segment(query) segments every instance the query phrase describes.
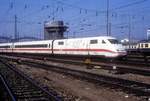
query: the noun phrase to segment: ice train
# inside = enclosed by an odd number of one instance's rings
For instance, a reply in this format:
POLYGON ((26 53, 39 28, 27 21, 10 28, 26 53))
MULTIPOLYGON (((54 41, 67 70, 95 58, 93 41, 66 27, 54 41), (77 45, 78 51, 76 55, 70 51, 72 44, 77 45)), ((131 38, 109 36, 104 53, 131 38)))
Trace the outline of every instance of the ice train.
POLYGON ((116 38, 108 36, 99 36, 97 37, 77 38, 65 39, 51 40, 35 41, 23 42, 5 43, 1 43, 0 46, 0 52, 3 53, 26 53, 43 54, 48 54, 65 55, 79 55, 88 56, 86 55, 95 56, 103 56, 112 58, 121 57, 126 55, 126 51, 122 45, 116 38))

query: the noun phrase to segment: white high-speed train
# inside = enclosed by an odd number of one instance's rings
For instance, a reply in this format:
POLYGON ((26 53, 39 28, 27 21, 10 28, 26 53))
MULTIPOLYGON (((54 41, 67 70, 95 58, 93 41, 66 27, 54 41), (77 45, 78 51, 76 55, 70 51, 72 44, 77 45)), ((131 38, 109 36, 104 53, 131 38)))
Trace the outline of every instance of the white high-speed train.
POLYGON ((126 51, 122 45, 116 38, 107 36, 100 36, 98 37, 78 38, 66 39, 52 40, 36 41, 24 42, 6 43, 1 43, 0 46, 0 52, 3 53, 26 53, 43 54, 47 54, 72 55, 81 55, 87 56, 85 55, 96 56, 103 56, 112 58, 125 56, 126 55, 126 51))

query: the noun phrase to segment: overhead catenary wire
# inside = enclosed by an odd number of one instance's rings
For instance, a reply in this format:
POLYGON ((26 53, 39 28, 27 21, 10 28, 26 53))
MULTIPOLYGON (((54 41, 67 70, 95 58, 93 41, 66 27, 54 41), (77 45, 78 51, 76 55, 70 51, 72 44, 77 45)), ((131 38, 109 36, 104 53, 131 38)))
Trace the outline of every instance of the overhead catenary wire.
MULTIPOLYGON (((61 0, 55 0, 57 1, 52 1, 57 3, 55 3, 56 6, 54 7, 55 11, 53 13, 53 11, 49 14, 45 14, 39 17, 39 19, 44 19, 44 16, 46 19, 46 15, 48 19, 52 19, 52 17, 56 17, 59 18, 59 16, 62 16, 62 17, 63 19, 63 14, 65 14, 64 12, 68 11, 69 13, 68 9, 66 9, 67 7, 70 8, 70 7, 75 9, 72 9, 76 12, 78 12, 78 14, 72 15, 73 16, 68 18, 71 20, 67 20, 65 19, 63 20, 68 22, 66 23, 71 23, 76 22, 77 24, 81 24, 85 22, 80 21, 80 19, 84 19, 88 21, 90 18, 91 22, 93 20, 93 22, 97 20, 93 19, 91 19, 96 16, 101 19, 103 17, 105 17, 106 11, 106 10, 89 9, 87 8, 80 7, 74 4, 71 4, 68 2, 70 0, 66 0, 68 1, 66 3, 64 0, 59 1, 61 0), (63 9, 63 10, 62 14, 62 15, 61 15, 57 15, 60 14, 60 13, 62 9, 63 9), (79 14, 81 10, 81 17, 79 14), (54 13, 54 15, 53 16, 50 14, 54 13), (83 15, 85 16, 82 16, 83 15)), ((50 5, 52 4, 44 4, 40 6, 40 9, 34 10, 34 12, 25 13, 25 16, 23 16, 19 18, 21 24, 22 23, 27 25, 34 24, 39 24, 39 22, 43 23, 40 21, 39 21, 32 19, 34 21, 30 21, 32 20, 27 18, 27 17, 34 16, 36 15, 34 14, 41 15, 38 13, 43 12, 47 10, 47 11, 49 10, 50 12, 50 5)), ((134 6, 145 2, 149 0, 139 0, 137 1, 133 1, 111 9, 111 15, 110 13, 111 18, 115 18, 115 20, 119 20, 121 17, 119 16, 121 15, 117 13, 119 12, 118 10, 122 9, 126 9, 126 8, 134 6), (116 12, 117 17, 116 15, 115 17, 115 13, 113 17, 112 15, 112 12, 116 12)), ((33 8, 27 9, 28 4, 27 6, 27 4, 22 4, 25 6, 22 6, 24 10, 29 10, 33 8)), ((135 16, 135 18, 145 19, 147 17, 143 16, 135 16)), ((10 21, 6 20, 6 22, 4 21, 1 22, 3 23, 13 23, 10 21)), ((12 11, 12 9, 14 9, 14 3, 13 6, 10 4, 9 7, 12 8, 10 11, 12 11)), ((88 24, 94 24, 89 21, 88 24)), ((114 24, 111 25, 114 26, 114 24)), ((134 16, 134 13, 133 14, 134 16)), ((38 19, 38 16, 37 17, 38 19)))

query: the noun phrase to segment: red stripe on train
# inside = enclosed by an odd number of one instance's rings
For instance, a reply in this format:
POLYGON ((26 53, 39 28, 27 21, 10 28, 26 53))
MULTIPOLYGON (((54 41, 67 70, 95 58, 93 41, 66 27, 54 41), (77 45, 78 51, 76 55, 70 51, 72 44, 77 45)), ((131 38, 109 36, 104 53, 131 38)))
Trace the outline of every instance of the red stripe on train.
MULTIPOLYGON (((115 52, 110 50, 104 49, 53 49, 53 51, 91 51, 100 52, 104 52, 117 53, 115 52)), ((52 51, 52 49, 44 48, 37 48, 39 49, 35 48, 29 48, 31 49, 23 48, 25 49, 21 48, 17 48, 13 49, 14 50, 25 51, 52 51)), ((12 49, 5 49, 8 50, 12 50, 12 49)), ((3 50, 3 49, 2 48, 2 50, 3 50)))

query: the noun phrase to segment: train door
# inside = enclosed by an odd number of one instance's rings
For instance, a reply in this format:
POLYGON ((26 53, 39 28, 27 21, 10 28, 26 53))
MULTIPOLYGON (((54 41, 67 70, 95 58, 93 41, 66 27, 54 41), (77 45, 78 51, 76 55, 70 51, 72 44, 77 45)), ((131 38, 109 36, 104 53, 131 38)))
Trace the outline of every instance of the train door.
POLYGON ((52 44, 50 43, 48 43, 48 51, 49 49, 48 54, 52 54, 52 44))
POLYGON ((66 44, 65 46, 66 42, 65 40, 55 40, 53 44, 53 54, 65 54, 66 50, 66 44))

